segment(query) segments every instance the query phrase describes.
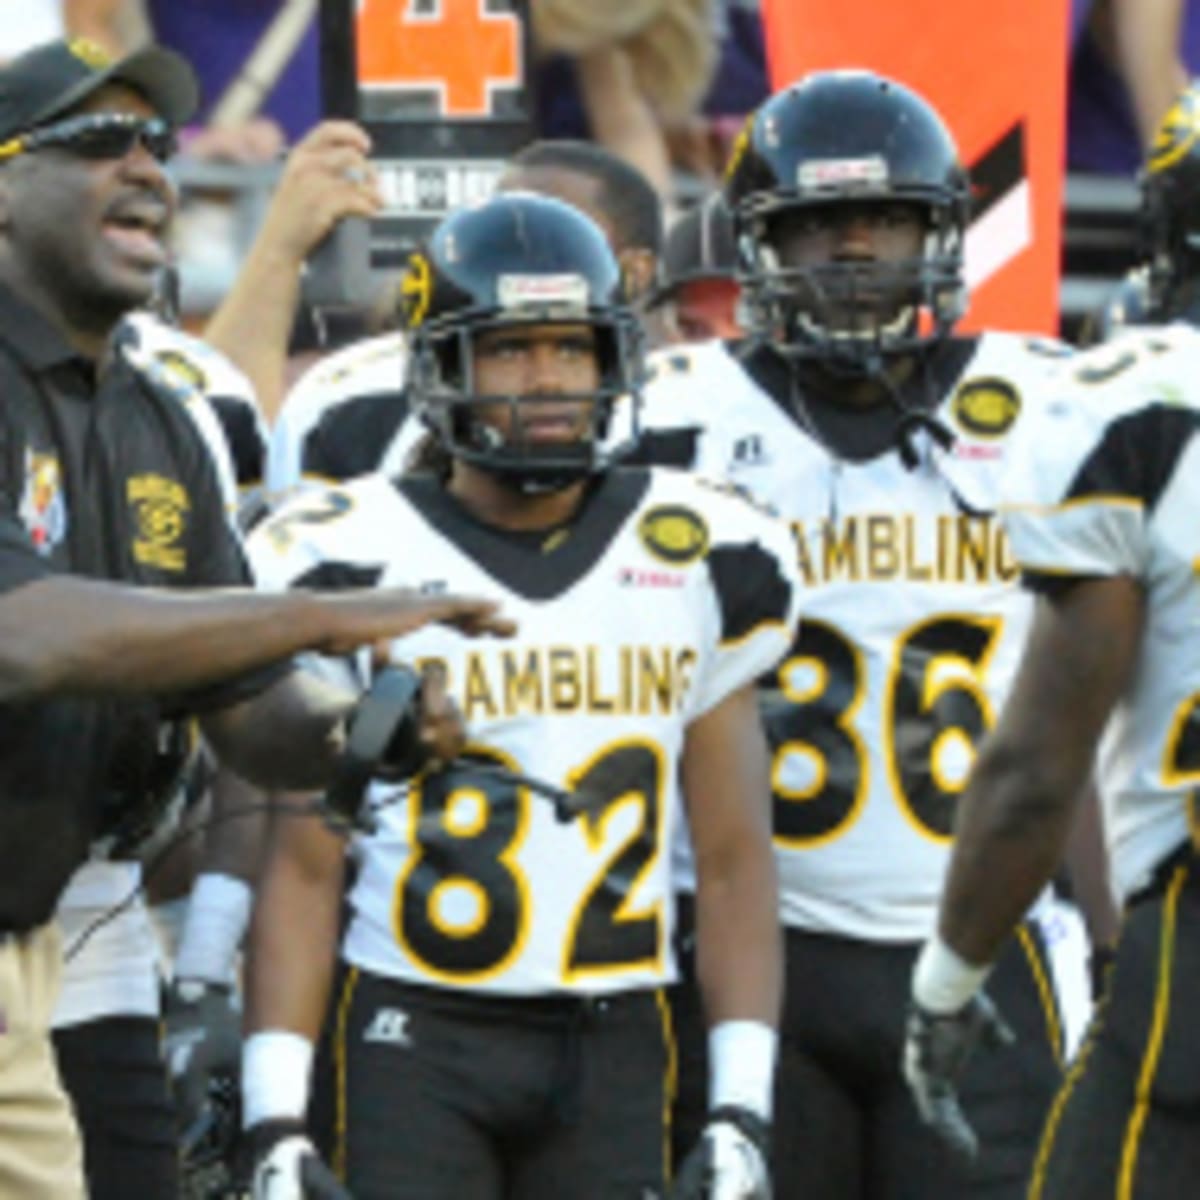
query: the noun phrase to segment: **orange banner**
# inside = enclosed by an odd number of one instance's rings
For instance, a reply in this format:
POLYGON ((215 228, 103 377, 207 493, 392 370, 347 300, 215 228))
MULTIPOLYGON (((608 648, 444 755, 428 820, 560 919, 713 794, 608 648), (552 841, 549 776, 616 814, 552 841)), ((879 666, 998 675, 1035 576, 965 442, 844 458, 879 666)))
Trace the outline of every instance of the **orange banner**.
POLYGON ((780 88, 812 70, 853 67, 868 68, 897 79, 926 96, 951 127, 972 177, 976 209, 966 243, 967 278, 973 294, 963 329, 997 328, 1054 334, 1058 332, 1068 15, 1068 4, 1036 0, 989 0, 988 5, 924 0, 762 0, 772 86, 780 88))

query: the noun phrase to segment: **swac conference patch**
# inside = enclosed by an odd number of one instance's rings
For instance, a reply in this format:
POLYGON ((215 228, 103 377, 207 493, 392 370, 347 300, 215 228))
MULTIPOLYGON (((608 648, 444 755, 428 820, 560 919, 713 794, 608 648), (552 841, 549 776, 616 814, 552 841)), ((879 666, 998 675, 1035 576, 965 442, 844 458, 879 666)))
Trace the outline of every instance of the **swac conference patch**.
POLYGON ((647 511, 639 523, 638 532, 645 547, 653 556, 664 562, 677 566, 689 563, 703 556, 708 549, 709 535, 707 524, 700 515, 690 509, 676 505, 661 505, 647 511))
POLYGON ((979 438, 999 437, 1009 430, 1019 415, 1021 402, 1016 390, 1005 380, 996 377, 968 381, 957 392, 952 402, 952 414, 955 421, 966 433, 979 438))

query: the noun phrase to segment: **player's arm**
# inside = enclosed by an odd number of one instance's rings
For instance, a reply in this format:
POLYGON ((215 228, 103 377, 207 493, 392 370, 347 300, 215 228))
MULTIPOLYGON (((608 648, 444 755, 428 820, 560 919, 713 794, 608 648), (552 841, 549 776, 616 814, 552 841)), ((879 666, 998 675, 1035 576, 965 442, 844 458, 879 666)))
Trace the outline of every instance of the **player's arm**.
POLYGON ((771 837, 769 759, 753 684, 739 688, 689 726, 682 763, 682 780, 696 864, 697 971, 709 1029, 709 1120, 700 1143, 683 1164, 671 1195, 682 1199, 712 1195, 705 1181, 713 1173, 730 1195, 757 1197, 769 1194, 766 1162, 782 983, 782 938, 778 919, 776 871, 771 837))
MULTIPOLYGON (((328 1002, 335 959, 344 873, 345 841, 314 817, 279 813, 272 822, 247 946, 245 1042, 242 1053, 242 1100, 243 1122, 259 1176, 274 1168, 280 1176, 298 1175, 302 1161, 316 1156, 304 1133, 304 1118, 310 1091, 314 1050, 328 1002)), ((298 802, 302 797, 292 796, 280 800, 298 802)))
POLYGON ((922 1117, 959 1157, 969 1161, 978 1153, 978 1142, 957 1101, 956 1083, 976 1041, 1004 1044, 1013 1037, 981 989, 996 954, 1062 860, 1079 797, 1088 785, 1096 747, 1105 724, 1135 667, 1144 617, 1144 597, 1139 583, 1127 575, 1081 578, 1040 599, 1017 678, 995 731, 986 739, 959 804, 954 848, 939 913, 938 932, 921 950, 914 973, 904 1053, 904 1071, 922 1117))
POLYGON ((287 343, 299 297, 302 268, 307 257, 341 220, 353 216, 368 218, 378 213, 382 200, 368 158, 370 139, 361 127, 346 121, 323 121, 293 149, 261 229, 232 288, 206 328, 205 338, 234 362, 252 382, 264 415, 271 422, 279 411, 284 396, 287 343))
POLYGON ((1128 575, 1080 580, 1040 600, 1016 682, 994 733, 985 742, 959 807, 955 844, 939 917, 939 934, 952 951, 971 964, 989 964, 1061 861, 1078 800, 1087 787, 1096 747, 1106 722, 1134 667, 1142 630, 1144 598, 1140 585, 1128 575))

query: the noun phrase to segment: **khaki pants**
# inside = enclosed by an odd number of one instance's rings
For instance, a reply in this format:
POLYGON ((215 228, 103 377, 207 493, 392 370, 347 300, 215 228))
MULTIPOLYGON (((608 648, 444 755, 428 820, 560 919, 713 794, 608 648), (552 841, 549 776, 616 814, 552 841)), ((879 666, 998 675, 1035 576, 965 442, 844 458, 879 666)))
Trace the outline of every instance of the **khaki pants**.
POLYGON ((0 941, 0 1200, 84 1200, 81 1144, 72 1109, 60 1082, 49 1032, 50 1022, 58 991, 62 960, 61 938, 56 924, 47 924, 25 936, 0 941))

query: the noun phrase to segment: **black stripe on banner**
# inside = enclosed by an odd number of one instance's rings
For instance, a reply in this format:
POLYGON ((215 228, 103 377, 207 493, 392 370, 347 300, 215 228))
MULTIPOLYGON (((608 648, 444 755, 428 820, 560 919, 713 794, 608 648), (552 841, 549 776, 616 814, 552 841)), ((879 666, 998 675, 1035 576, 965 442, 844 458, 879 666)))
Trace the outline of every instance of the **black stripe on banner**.
POLYGON ((1023 121, 1018 121, 994 143, 981 154, 970 167, 970 175, 972 196, 971 221, 977 220, 1023 180, 1026 176, 1025 129, 1023 121))

